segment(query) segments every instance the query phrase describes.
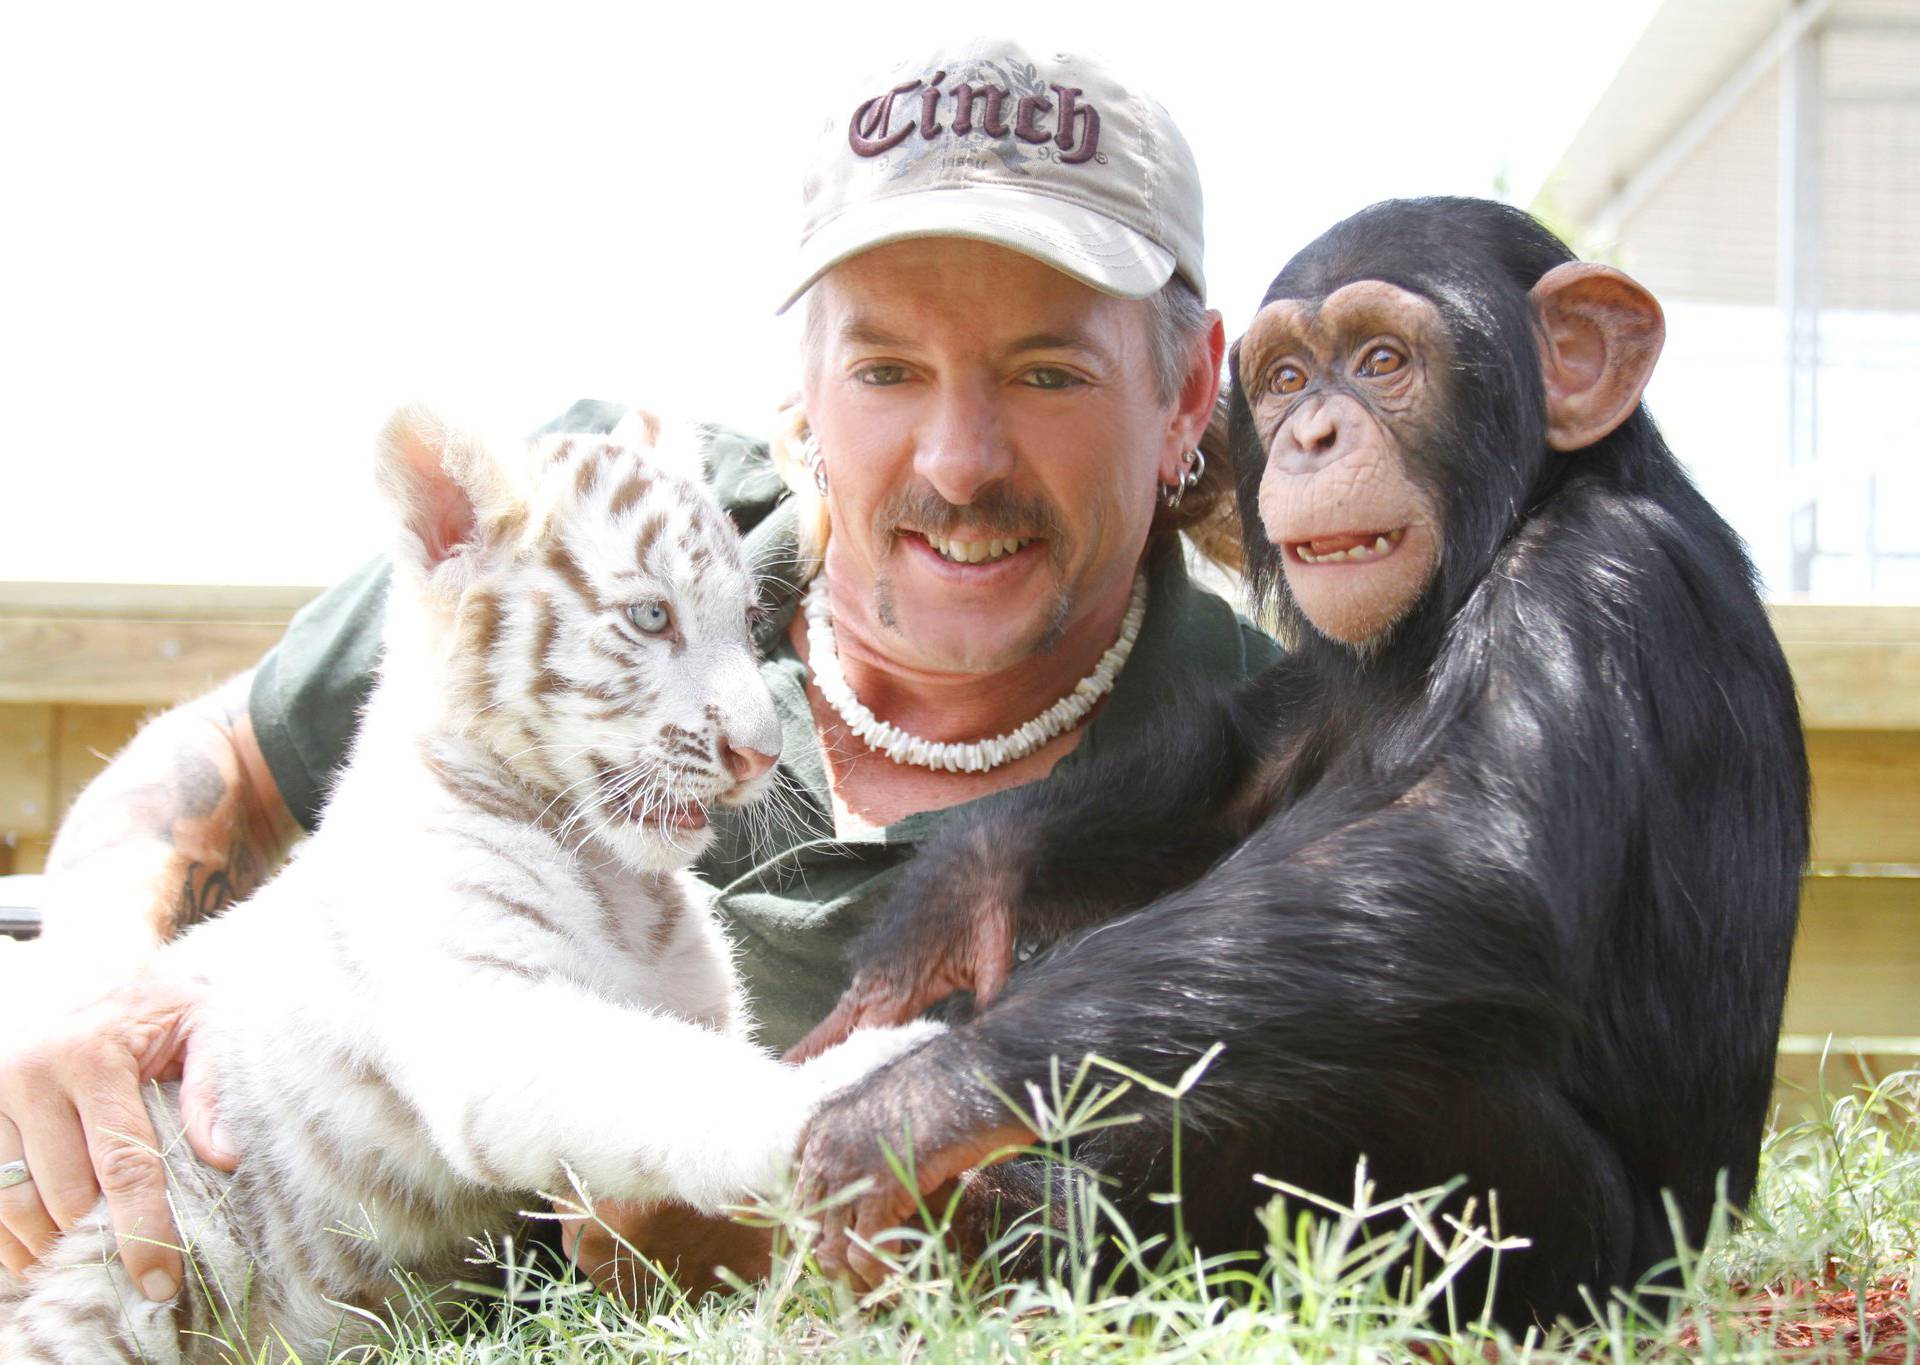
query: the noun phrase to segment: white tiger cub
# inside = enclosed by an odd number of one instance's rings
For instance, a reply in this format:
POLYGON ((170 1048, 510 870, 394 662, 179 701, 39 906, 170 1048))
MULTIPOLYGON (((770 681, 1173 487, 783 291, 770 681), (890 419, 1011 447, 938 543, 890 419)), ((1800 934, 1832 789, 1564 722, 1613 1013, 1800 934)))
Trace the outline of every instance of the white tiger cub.
POLYGON ((751 1044, 727 946, 687 865, 710 839, 707 809, 747 801, 765 784, 782 739, 748 631, 752 585, 736 534, 692 471, 675 472, 651 419, 628 420, 611 437, 550 437, 521 469, 419 410, 405 410, 383 433, 379 481, 401 513, 384 660, 357 742, 315 835, 249 904, 192 931, 166 951, 208 980, 209 1006, 193 1040, 214 1058, 222 1120, 244 1159, 231 1179, 198 1165, 179 1139, 172 1086, 149 1105, 171 1157, 180 1230, 192 1253, 186 1287, 172 1304, 149 1304, 119 1268, 103 1205, 0 1303, 0 1361, 179 1362, 256 1356, 271 1341, 316 1359, 365 1336, 366 1324, 338 1304, 380 1310, 402 1266, 430 1281, 456 1277, 471 1235, 507 1224, 532 1190, 564 1190, 570 1168, 596 1198, 678 1199, 708 1211, 775 1184, 816 1101, 924 1037, 928 1027, 870 1034, 804 1068, 785 1067, 751 1044))

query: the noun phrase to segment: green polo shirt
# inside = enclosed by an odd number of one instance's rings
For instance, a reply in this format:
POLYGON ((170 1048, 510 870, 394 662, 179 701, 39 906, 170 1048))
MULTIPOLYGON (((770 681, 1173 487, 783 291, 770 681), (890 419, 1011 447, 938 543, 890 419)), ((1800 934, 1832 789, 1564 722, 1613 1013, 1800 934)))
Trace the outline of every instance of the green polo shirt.
MULTIPOLYGON (((848 982, 845 948, 877 909, 908 856, 957 812, 996 798, 911 815, 885 828, 845 840, 835 838, 827 767, 805 692, 805 670, 785 634, 802 592, 791 571, 796 543, 794 520, 764 444, 721 429, 705 428, 707 463, 714 492, 744 534, 749 558, 769 584, 774 608, 761 629, 762 671, 783 723, 781 819, 755 818, 719 807, 712 813, 717 839, 696 869, 716 888, 718 909, 733 941, 762 1042, 782 1051, 825 1015, 848 982)), ((300 612, 256 672, 249 709, 261 748, 290 809, 307 829, 315 824, 330 775, 343 760, 377 660, 390 574, 381 560, 341 583, 300 612)), ((1187 575, 1177 544, 1166 543, 1149 558, 1149 606, 1134 648, 1108 699, 1075 749, 1053 769, 1060 774, 1125 747, 1149 726, 1155 713, 1208 682, 1246 677, 1277 659, 1278 646, 1187 575)), ((542 430, 591 433, 609 431, 626 409, 583 401, 542 430)))

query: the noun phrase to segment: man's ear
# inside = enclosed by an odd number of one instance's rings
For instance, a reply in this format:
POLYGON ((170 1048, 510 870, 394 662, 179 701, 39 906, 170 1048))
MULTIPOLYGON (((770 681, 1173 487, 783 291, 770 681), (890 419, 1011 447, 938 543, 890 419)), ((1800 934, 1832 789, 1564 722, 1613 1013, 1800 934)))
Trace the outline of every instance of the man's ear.
POLYGON ((509 477, 480 440, 449 425, 425 407, 411 406, 398 410, 387 423, 378 442, 376 480, 400 517, 396 557, 427 579, 449 561, 497 547, 510 526, 522 519, 524 505, 509 477))
POLYGON ((1615 430, 1636 408, 1664 344, 1664 318, 1659 304, 1646 289, 1620 271, 1603 265, 1573 262, 1550 269, 1530 291, 1540 323, 1543 375, 1547 405, 1547 441, 1552 449, 1566 453, 1591 446, 1615 430))

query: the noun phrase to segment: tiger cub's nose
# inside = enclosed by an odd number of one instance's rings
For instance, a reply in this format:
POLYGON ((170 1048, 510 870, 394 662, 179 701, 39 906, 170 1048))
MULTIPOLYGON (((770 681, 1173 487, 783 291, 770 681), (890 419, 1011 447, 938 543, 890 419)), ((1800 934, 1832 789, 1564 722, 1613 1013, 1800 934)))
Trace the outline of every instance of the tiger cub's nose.
POLYGON ((736 748, 723 737, 719 744, 722 760, 730 774, 739 782, 748 782, 770 770, 776 761, 776 757, 750 748, 736 748))

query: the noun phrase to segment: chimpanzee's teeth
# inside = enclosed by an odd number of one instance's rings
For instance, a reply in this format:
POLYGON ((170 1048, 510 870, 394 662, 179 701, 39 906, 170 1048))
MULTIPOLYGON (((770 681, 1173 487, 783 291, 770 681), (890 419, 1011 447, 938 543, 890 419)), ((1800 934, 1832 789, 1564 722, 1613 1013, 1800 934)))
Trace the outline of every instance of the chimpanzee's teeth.
POLYGON ((1343 549, 1317 554, 1312 551, 1309 542, 1302 542, 1294 546, 1295 552, 1302 561, 1309 564, 1318 564, 1372 560, 1390 554, 1404 537, 1405 527, 1392 532, 1379 535, 1372 544, 1357 544, 1343 549))
POLYGON ((928 543, 944 558, 957 563, 980 563, 998 559, 1014 553, 1031 542, 1031 538, 995 538, 984 540, 968 540, 950 539, 930 533, 923 533, 928 543))

